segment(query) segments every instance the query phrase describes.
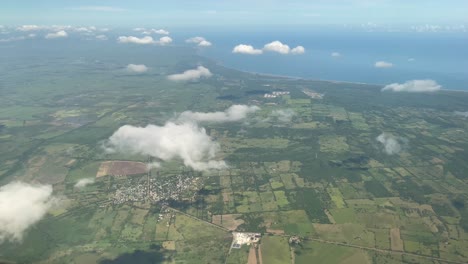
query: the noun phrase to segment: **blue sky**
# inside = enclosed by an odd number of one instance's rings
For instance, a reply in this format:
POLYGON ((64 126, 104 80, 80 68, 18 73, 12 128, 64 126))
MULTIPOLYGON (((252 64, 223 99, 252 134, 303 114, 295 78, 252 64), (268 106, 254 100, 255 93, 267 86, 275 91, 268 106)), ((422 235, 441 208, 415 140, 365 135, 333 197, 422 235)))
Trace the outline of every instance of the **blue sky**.
POLYGON ((36 24, 49 25, 54 24, 87 25, 138 26, 195 26, 296 25, 332 25, 373 23, 382 24, 405 25, 426 24, 441 25, 468 24, 468 0, 309 0, 172 0, 166 1, 144 0, 96 0, 92 1, 68 0, 2 0, 0 11, 0 25, 36 24))

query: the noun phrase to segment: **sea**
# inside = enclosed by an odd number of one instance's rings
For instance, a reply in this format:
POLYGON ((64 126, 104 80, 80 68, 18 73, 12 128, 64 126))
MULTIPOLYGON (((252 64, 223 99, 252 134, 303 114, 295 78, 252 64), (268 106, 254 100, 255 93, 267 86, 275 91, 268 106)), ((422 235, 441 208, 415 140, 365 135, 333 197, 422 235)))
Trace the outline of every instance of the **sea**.
POLYGON ((179 37, 202 36, 214 44, 210 47, 198 49, 199 54, 212 59, 225 66, 245 71, 305 78, 310 79, 365 83, 380 84, 401 83, 409 80, 420 79, 432 79, 442 85, 443 89, 462 90, 468 90, 468 33, 464 32, 373 32, 338 30, 323 30, 301 28, 297 29, 266 29, 246 30, 240 29, 218 30, 195 30, 180 35, 179 37), (260 50, 265 44, 277 40, 293 48, 299 45, 304 46, 306 50, 305 54, 297 55, 285 55, 269 52, 259 55, 236 54, 232 52, 233 47, 239 44, 249 44, 260 50), (387 68, 378 68, 374 66, 377 61, 390 62, 394 66, 387 68), (341 56, 331 56, 335 52, 341 56))

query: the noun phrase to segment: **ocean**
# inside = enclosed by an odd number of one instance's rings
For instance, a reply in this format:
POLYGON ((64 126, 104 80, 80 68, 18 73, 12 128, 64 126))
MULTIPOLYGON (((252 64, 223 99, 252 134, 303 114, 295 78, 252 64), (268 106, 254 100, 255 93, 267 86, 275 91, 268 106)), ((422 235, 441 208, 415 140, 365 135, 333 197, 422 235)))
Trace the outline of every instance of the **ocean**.
POLYGON ((468 90, 468 33, 414 33, 392 32, 366 32, 330 30, 325 31, 302 29, 293 30, 252 30, 246 31, 236 30, 196 32, 181 34, 179 37, 202 36, 213 43, 211 47, 199 49, 199 54, 212 59, 225 66, 245 71, 298 77, 312 79, 381 84, 386 84, 416 79, 433 79, 442 85, 444 89, 463 90, 468 90), (233 47, 239 44, 248 44, 258 48, 274 40, 278 40, 292 48, 298 45, 306 47, 306 53, 301 55, 283 55, 271 52, 258 55, 232 54, 233 47), (373 65, 378 61, 385 61, 393 64, 392 68, 377 68, 373 65), (330 55, 334 52, 338 52, 341 56, 335 58, 330 55))

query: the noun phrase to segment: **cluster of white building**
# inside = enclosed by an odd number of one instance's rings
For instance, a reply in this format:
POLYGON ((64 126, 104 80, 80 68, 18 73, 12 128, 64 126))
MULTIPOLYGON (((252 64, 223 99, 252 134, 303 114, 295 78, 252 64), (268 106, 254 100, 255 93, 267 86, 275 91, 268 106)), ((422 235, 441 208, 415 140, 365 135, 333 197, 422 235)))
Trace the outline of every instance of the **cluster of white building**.
POLYGON ((288 95, 291 93, 288 91, 275 91, 271 93, 268 93, 264 94, 264 98, 274 98, 284 95, 288 95))
POLYGON ((113 204, 121 204, 127 202, 133 202, 146 201, 155 202, 167 200, 178 200, 182 194, 191 189, 198 184, 198 178, 188 177, 181 175, 177 175, 167 179, 149 178, 149 182, 146 177, 140 179, 140 181, 136 184, 131 179, 122 186, 116 190, 113 200, 113 204))

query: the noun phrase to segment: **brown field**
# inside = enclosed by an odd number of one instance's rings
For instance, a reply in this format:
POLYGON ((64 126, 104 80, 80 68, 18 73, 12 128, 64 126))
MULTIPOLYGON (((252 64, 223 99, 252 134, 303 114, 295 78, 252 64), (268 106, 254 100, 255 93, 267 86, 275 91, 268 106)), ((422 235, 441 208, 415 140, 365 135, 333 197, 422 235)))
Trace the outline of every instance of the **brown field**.
POLYGON ((392 228, 390 231, 391 245, 391 249, 395 251, 403 251, 403 241, 400 236, 400 229, 398 228, 392 228))
POLYGON ((176 250, 176 245, 175 241, 164 241, 162 246, 163 246, 164 249, 169 250, 176 250))
POLYGON ((236 230, 238 226, 244 223, 244 220, 240 219, 235 219, 243 215, 239 214, 226 214, 224 215, 213 215, 212 218, 212 223, 217 225, 222 226, 232 231, 236 230))
POLYGON ((96 177, 101 177, 109 175, 113 176, 126 175, 130 175, 143 174, 147 172, 147 168, 146 164, 142 162, 124 161, 105 161, 107 162, 102 162, 96 175, 96 177))
POLYGON ((250 248, 248 258, 248 264, 257 264, 256 248, 252 245, 250 248))
POLYGON ((330 222, 330 223, 335 224, 336 224, 336 222, 332 215, 331 214, 326 208, 324 211, 328 218, 330 222))

